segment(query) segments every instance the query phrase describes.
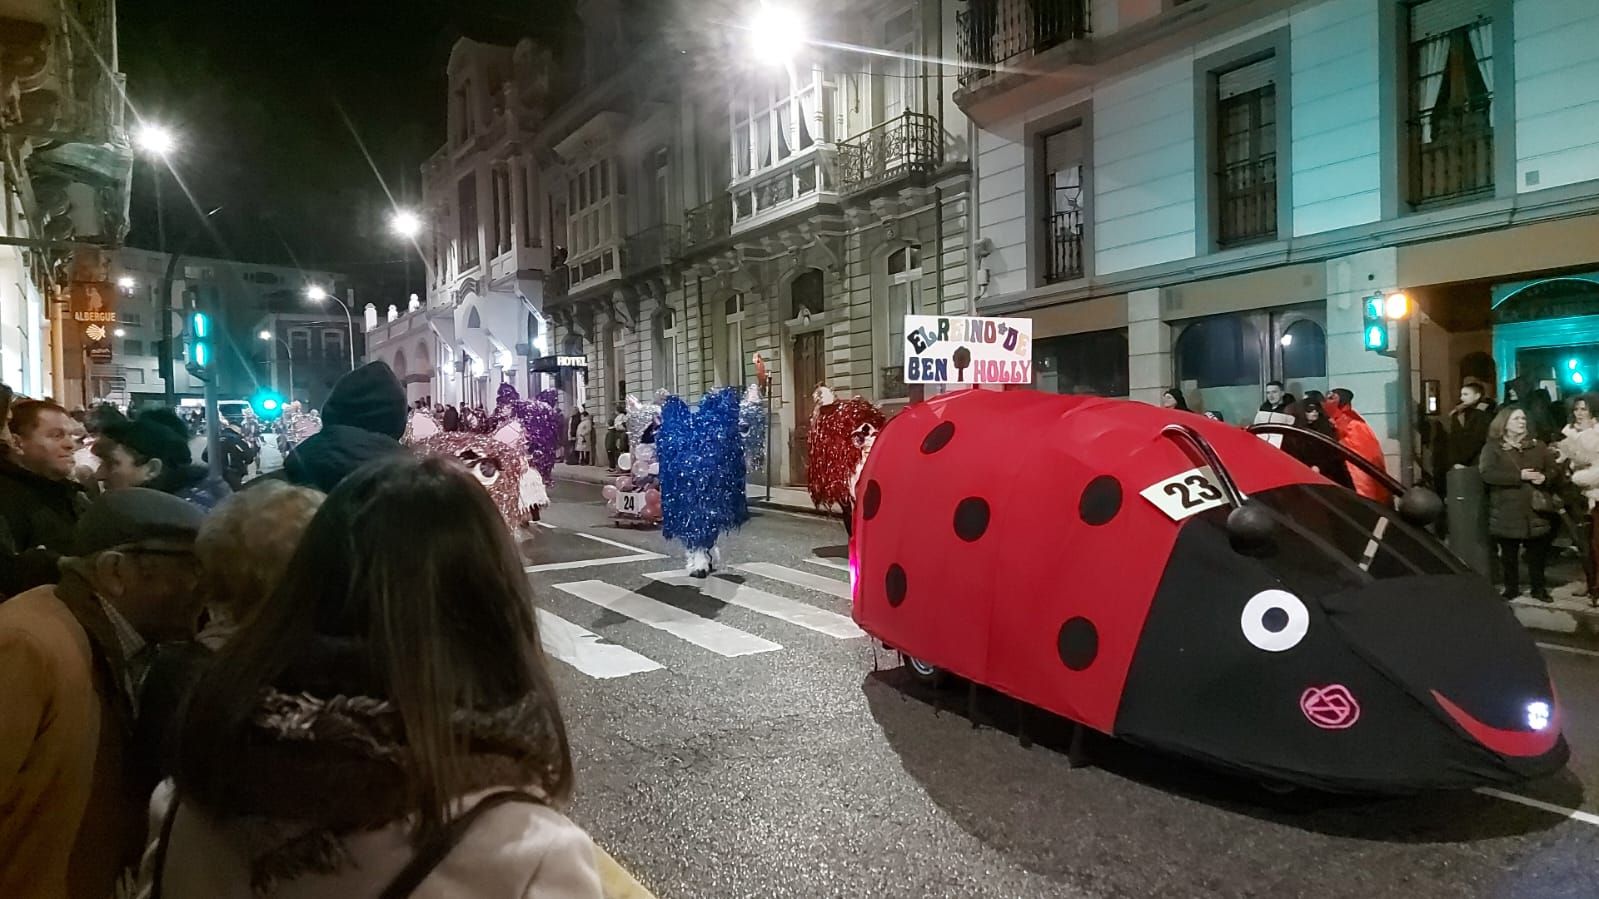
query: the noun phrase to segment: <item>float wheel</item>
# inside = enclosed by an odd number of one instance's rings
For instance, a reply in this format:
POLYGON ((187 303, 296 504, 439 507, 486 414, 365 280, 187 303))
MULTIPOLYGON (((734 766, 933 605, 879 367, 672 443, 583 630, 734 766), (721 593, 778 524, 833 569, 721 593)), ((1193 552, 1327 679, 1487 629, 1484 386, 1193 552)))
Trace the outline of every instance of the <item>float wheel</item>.
POLYGON ((949 683, 950 677, 948 672, 907 654, 900 653, 903 664, 917 682, 927 686, 937 688, 945 686, 949 683))

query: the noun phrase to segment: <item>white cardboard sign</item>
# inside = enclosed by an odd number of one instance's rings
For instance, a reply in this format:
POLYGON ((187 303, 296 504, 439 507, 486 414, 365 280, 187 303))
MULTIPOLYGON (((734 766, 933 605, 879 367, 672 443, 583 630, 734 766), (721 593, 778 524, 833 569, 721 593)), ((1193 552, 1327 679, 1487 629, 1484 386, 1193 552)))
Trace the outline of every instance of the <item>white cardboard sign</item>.
POLYGON ((904 379, 907 384, 1032 384, 1032 323, 1030 319, 1013 318, 907 315, 905 319, 904 379))
POLYGON ((626 492, 618 495, 618 512, 637 516, 642 514, 646 503, 646 492, 639 491, 637 492, 626 492))

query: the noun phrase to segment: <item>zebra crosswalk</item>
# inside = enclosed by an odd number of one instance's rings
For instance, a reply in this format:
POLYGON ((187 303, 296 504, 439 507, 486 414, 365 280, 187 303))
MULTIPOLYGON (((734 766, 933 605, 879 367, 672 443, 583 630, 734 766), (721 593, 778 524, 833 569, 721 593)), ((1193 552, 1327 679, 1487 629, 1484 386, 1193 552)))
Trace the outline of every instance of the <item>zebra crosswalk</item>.
MULTIPOLYGON (((704 579, 689 578, 679 570, 644 573, 646 591, 654 584, 695 592, 699 598, 750 612, 834 640, 850 640, 866 636, 846 614, 833 610, 849 598, 849 587, 843 580, 768 562, 750 562, 704 579), (816 603, 790 597, 745 582, 744 575, 798 589, 816 603)), ((783 644, 632 589, 596 579, 551 584, 554 591, 658 631, 712 657, 735 658, 782 651, 783 644)), ((546 608, 536 610, 546 654, 593 679, 608 680, 658 670, 666 666, 635 649, 623 646, 546 608)))

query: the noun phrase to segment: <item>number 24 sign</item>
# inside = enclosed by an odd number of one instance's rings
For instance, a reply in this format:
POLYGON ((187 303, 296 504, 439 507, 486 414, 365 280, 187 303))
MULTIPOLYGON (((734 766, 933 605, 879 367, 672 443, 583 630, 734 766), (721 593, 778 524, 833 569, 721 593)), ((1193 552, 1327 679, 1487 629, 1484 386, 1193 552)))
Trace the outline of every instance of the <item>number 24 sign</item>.
POLYGON ((1204 511, 1226 504, 1226 499, 1208 465, 1180 473, 1155 484, 1142 491, 1141 495, 1174 521, 1180 521, 1204 511))

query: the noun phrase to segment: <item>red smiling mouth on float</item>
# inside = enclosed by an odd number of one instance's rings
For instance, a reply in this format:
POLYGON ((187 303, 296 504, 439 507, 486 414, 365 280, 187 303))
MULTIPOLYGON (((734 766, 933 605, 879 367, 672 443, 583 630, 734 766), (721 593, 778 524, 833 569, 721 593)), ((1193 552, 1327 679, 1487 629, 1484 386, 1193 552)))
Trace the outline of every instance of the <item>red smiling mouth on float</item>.
POLYGON ((1486 748, 1504 757, 1529 758, 1541 756, 1552 750, 1560 738, 1559 713, 1553 695, 1548 703, 1550 710, 1547 725, 1538 730, 1511 730, 1496 728, 1477 719, 1436 690, 1431 690, 1431 695, 1452 720, 1486 748))

